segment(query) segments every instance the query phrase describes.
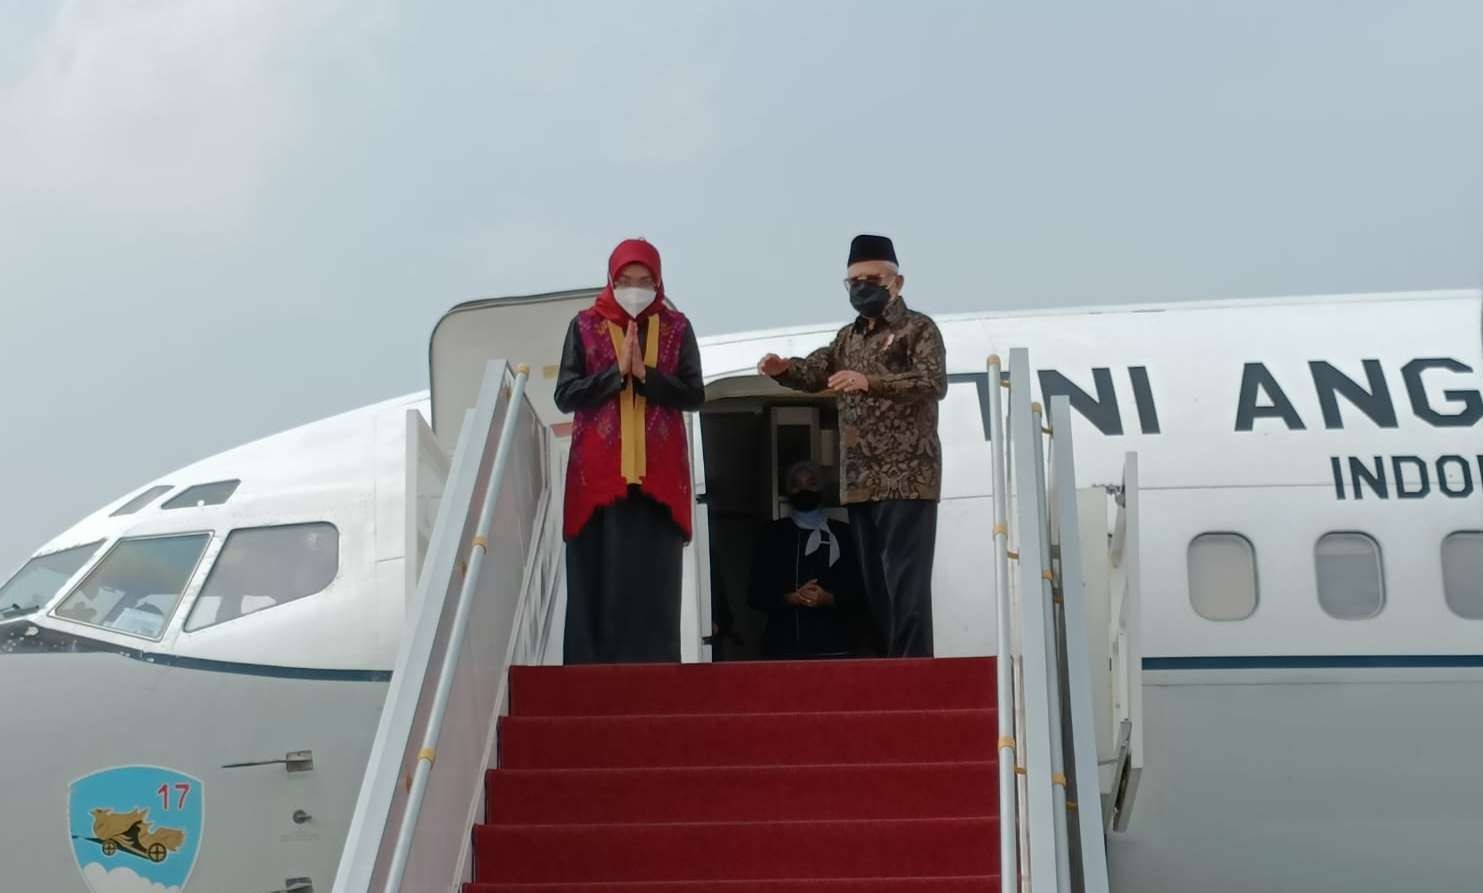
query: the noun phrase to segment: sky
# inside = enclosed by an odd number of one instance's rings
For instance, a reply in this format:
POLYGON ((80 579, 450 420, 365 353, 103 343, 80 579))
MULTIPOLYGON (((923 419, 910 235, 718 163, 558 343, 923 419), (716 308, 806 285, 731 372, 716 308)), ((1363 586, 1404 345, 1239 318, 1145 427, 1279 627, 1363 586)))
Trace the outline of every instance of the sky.
POLYGON ((936 312, 1483 285, 1483 5, 1473 0, 1289 0, 1008 3, 794 0, 501 3, 372 0, 7 0, 0 36, 0 473, 0 576, 77 519, 175 468, 257 437, 427 386, 426 339, 442 311, 465 299, 599 285, 609 249, 625 236, 647 236, 664 252, 666 288, 704 334, 846 318, 850 310, 839 281, 850 236, 872 230, 895 237, 913 306, 936 312))

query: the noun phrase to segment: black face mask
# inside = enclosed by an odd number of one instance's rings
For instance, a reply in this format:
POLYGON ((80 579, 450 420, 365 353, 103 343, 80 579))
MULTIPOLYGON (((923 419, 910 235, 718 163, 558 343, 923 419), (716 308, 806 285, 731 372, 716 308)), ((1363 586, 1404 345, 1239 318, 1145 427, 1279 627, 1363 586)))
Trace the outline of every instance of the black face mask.
POLYGON ((815 491, 807 490, 801 490, 788 495, 789 503, 796 509, 803 512, 812 512, 822 504, 821 494, 815 491))
POLYGON ((878 319, 892 298, 890 292, 886 286, 867 281, 857 281, 852 284, 850 290, 850 300, 853 307, 859 314, 869 319, 878 319))

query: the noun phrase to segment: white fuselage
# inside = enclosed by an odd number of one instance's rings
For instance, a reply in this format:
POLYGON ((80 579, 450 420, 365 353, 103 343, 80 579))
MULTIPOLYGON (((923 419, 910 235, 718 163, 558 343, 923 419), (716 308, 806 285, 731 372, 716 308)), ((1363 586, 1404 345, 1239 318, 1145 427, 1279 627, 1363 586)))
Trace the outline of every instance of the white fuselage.
MULTIPOLYGON (((1071 394, 1078 485, 1118 484, 1126 452, 1139 454, 1146 767, 1128 832, 1108 836, 1115 891, 1365 891, 1477 889, 1483 882, 1483 780, 1475 750, 1483 735, 1483 622, 1454 612, 1445 593, 1440 549, 1448 534, 1483 530, 1483 294, 1457 292, 1151 306, 1087 311, 939 317, 952 381, 941 412, 944 471, 933 591, 937 655, 991 654, 995 642, 985 358, 1027 346, 1040 395, 1071 394), (1255 609, 1238 621, 1203 618, 1191 603, 1190 543, 1203 533, 1237 534, 1251 544, 1256 570, 1255 609), (1364 533, 1378 546, 1384 596, 1369 617, 1340 620, 1320 604, 1315 544, 1331 532, 1364 533)), ((444 367, 434 340, 432 432, 408 415, 422 396, 380 405, 260 441, 158 480, 173 487, 240 477, 241 495, 219 507, 111 518, 112 504, 52 541, 43 553, 101 540, 100 558, 120 538, 209 530, 210 545, 157 640, 75 624, 53 611, 93 564, 80 568, 35 615, 0 623, 6 728, 6 818, 0 821, 0 860, 18 889, 83 890, 59 814, 70 780, 116 764, 167 765, 208 781, 205 846, 190 889, 280 889, 299 876, 329 890, 429 523, 464 402, 437 400, 492 355, 549 368, 576 293, 561 296, 546 320, 539 299, 475 306, 463 351, 444 367), (319 594, 195 632, 185 624, 231 529, 321 521, 337 525, 342 549, 335 583, 319 594), (315 770, 290 776, 282 766, 225 769, 227 763, 274 759, 301 748, 315 751, 315 770)), ((739 396, 766 404, 797 400, 754 374, 762 354, 802 355, 827 343, 837 328, 826 326, 701 339, 712 412, 739 396)), ((701 513, 688 555, 681 647, 688 659, 705 659, 715 527, 701 513)), ((549 405, 549 379, 532 377, 536 407, 549 405)), ((707 470, 697 461, 697 490, 704 492, 707 470)))

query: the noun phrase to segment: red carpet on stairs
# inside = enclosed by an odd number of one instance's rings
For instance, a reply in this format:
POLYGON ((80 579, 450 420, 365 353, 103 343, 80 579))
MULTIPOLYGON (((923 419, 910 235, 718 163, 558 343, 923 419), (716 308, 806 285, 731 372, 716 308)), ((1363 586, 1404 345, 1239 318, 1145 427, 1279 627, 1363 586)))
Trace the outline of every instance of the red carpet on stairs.
POLYGON ((500 728, 500 768, 488 773, 486 822, 474 829, 475 879, 465 893, 666 893, 697 889, 734 893, 964 893, 997 889, 998 851, 995 684, 992 658, 513 668, 510 683, 510 713, 500 728))

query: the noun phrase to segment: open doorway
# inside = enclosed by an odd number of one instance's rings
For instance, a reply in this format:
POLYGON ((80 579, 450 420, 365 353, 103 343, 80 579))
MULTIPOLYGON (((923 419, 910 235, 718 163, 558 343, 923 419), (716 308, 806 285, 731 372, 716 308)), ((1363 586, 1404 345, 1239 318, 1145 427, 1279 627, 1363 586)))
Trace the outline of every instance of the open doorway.
MULTIPOLYGON (((797 461, 809 460, 821 467, 823 506, 833 522, 849 519, 840 499, 839 424, 836 400, 784 390, 765 378, 750 376, 713 383, 708 389, 709 398, 700 415, 706 493, 699 508, 707 514, 712 619, 725 627, 722 617, 729 617, 734 637, 717 639, 713 660, 760 660, 766 616, 747 605, 759 537, 770 522, 788 515, 785 474, 797 461)), ((869 641, 869 629, 859 629, 853 637, 857 642, 869 641)))

